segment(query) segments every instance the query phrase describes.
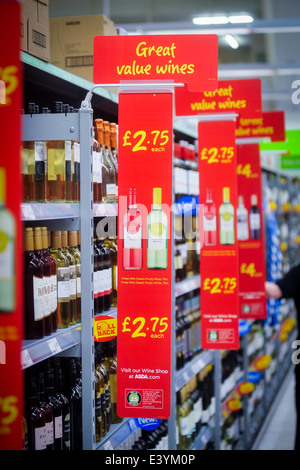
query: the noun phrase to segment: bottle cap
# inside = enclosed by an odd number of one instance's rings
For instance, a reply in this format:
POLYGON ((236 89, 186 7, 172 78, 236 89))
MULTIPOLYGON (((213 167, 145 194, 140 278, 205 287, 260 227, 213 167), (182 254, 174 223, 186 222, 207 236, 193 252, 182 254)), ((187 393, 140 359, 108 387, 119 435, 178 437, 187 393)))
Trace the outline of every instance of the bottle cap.
POLYGON ((5 168, 1 167, 0 168, 0 202, 2 201, 4 202, 6 198, 6 173, 5 168))
POLYGON ((230 199, 230 188, 226 187, 224 187, 223 190, 223 201, 228 201, 229 203, 230 199))
POLYGON ((67 231, 61 231, 61 246, 64 248, 68 246, 68 238, 67 231))
POLYGON ((48 234, 47 227, 43 227, 41 228, 42 234, 42 248, 44 249, 48 249, 49 245, 48 244, 48 234))
POLYGON ((244 205, 244 200, 243 196, 239 195, 238 198, 238 204, 240 205, 244 205))
POLYGON ((34 246, 35 250, 41 250, 42 248, 42 232, 41 227, 35 227, 34 230, 34 246))
POLYGON ((157 205, 161 205, 162 197, 162 192, 161 188, 153 188, 153 204, 157 205))
POLYGON ((74 247, 76 247, 78 244, 77 235, 77 231, 69 231, 68 234, 68 245, 74 247))
POLYGON ((27 251, 33 251, 34 249, 33 230, 32 226, 27 228, 25 228, 24 236, 25 234, 24 243, 24 250, 27 251))
POLYGON ((61 231, 52 231, 51 234, 51 246, 54 248, 61 248, 61 231))

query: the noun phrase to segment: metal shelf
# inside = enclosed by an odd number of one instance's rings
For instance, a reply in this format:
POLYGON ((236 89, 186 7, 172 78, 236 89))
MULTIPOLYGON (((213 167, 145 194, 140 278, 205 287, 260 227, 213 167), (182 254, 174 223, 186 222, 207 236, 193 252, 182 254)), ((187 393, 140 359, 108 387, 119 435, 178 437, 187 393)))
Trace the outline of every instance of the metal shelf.
POLYGON ((79 203, 50 203, 47 202, 43 203, 21 203, 21 214, 22 220, 26 222, 39 221, 58 219, 78 219, 79 217, 80 207, 79 203))
POLYGON ((195 276, 190 276, 185 279, 182 281, 175 283, 175 296, 177 297, 185 294, 200 287, 200 275, 193 275, 195 276))
POLYGON ((120 447, 122 443, 128 439, 130 435, 134 433, 138 427, 136 423, 135 418, 124 418, 122 423, 112 425, 110 430, 108 434, 101 440, 101 442, 96 445, 96 450, 116 450, 120 447))
MULTIPOLYGON (((38 340, 24 340, 21 352, 21 364, 23 370, 51 357, 75 347, 80 346, 81 340, 80 330, 79 332, 80 323, 65 329, 62 329, 50 335, 38 340)), ((78 356, 78 351, 71 351, 74 356, 78 356)))
POLYGON ((180 390, 184 385, 206 366, 214 362, 214 351, 202 351, 191 361, 182 369, 176 372, 175 385, 176 391, 180 390))

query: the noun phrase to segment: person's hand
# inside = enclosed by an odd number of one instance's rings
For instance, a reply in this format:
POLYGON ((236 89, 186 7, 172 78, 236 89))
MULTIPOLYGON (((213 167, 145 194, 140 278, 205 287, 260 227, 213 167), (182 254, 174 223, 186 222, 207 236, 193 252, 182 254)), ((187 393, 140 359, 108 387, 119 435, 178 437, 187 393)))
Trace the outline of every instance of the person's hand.
POLYGON ((266 283, 265 281, 265 287, 266 293, 269 298, 273 298, 278 299, 282 297, 282 292, 280 288, 276 283, 267 281, 266 283))

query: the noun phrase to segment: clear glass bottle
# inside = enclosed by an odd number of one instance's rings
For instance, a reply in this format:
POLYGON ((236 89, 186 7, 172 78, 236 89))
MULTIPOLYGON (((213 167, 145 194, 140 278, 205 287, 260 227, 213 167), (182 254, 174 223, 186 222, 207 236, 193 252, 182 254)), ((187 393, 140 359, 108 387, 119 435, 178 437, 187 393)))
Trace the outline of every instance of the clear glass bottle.
POLYGON ((77 314, 76 310, 77 306, 76 297, 77 286, 76 271, 76 261, 74 255, 70 251, 68 245, 68 231, 61 231, 62 253, 65 255, 69 262, 69 269, 70 279, 69 283, 70 289, 70 325, 74 325, 76 321, 77 314))
POLYGON ((76 264, 76 301, 75 322, 77 323, 81 322, 81 254, 78 247, 78 238, 77 231, 68 231, 68 247, 69 251, 74 257, 76 264))
POLYGON ((153 188, 153 200, 152 209, 147 217, 147 265, 148 269, 166 269, 168 264, 168 218, 165 212, 163 211, 161 206, 162 202, 162 192, 161 188, 153 188))
POLYGON ((220 225, 220 245, 231 245, 235 243, 235 223, 234 208, 230 201, 230 188, 224 186, 223 191, 223 202, 219 209, 220 225))
POLYGON ((105 122, 101 119, 94 120, 95 126, 96 139, 100 146, 103 150, 102 177, 102 201, 109 203, 117 203, 117 190, 116 169, 114 165, 111 152, 110 141, 110 129, 109 124, 106 120, 105 122))
POLYGON ((249 237, 248 215, 248 212, 244 204, 244 200, 243 196, 238 196, 238 206, 236 211, 237 217, 237 239, 240 240, 247 240, 249 237))
POLYGON ((142 269, 143 260, 142 251, 142 217, 137 205, 137 192, 135 187, 129 188, 129 201, 128 208, 123 217, 123 269, 142 269))
POLYGON ((52 231, 51 234, 51 243, 50 254, 54 259, 56 263, 57 271, 57 290, 58 306, 57 313, 58 311, 57 325, 58 329, 67 328, 70 324, 70 273, 69 269, 70 265, 69 261, 62 251, 61 235, 61 231, 52 231))
MULTIPOLYGON (((65 141, 60 140, 58 141, 48 141, 47 164, 46 187, 46 200, 50 202, 64 202, 66 197, 66 192, 65 169, 66 165, 65 160, 65 141)), ((62 102, 56 101, 53 105, 53 113, 62 113, 63 109, 63 105, 62 102)))

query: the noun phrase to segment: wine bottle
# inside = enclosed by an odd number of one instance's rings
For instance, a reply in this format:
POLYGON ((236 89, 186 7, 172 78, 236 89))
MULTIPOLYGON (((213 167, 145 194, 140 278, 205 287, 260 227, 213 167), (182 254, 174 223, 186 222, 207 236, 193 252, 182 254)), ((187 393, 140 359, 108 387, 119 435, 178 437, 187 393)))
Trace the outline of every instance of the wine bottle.
POLYGON ((238 196, 238 206, 236 211, 237 215, 237 239, 240 240, 247 240, 249 237, 248 216, 248 212, 244 204, 244 200, 243 196, 238 196))
POLYGON ((41 227, 42 233, 42 246, 44 255, 48 260, 50 264, 51 279, 50 282, 50 304, 52 324, 51 326, 52 332, 57 332, 57 279, 56 264, 54 258, 50 254, 49 249, 48 234, 47 227, 41 227))
POLYGON ((68 235, 67 231, 61 231, 62 252, 69 261, 69 269, 70 279, 69 283, 70 295, 70 325, 74 325, 77 314, 76 311, 77 306, 76 297, 77 284, 76 275, 76 262, 75 258, 70 251, 68 247, 68 235))
POLYGON ((63 380, 62 375, 62 371, 60 365, 56 362, 54 369, 55 391, 55 396, 58 401, 61 405, 62 411, 62 450, 70 450, 70 405, 68 400, 63 393, 63 387, 62 382, 63 380))
MULTIPOLYGON (((66 167, 65 158, 65 141, 61 140, 55 141, 48 141, 47 164, 46 193, 46 200, 52 202, 61 202, 65 201, 66 195, 66 190, 65 171, 66 167)), ((63 109, 63 105, 62 102, 56 101, 53 105, 53 113, 62 113, 63 109)))
POLYGON ((43 281, 41 299, 42 303, 42 307, 45 325, 45 336, 52 334, 52 319, 51 312, 52 314, 51 303, 51 267, 50 262, 47 258, 44 253, 42 241, 42 232, 41 227, 34 227, 34 248, 35 254, 42 264, 43 268, 43 281))
POLYGON ((43 411, 45 416, 46 436, 46 450, 54 450, 54 425, 53 412, 52 408, 46 400, 45 396, 44 373, 39 371, 37 379, 37 394, 38 404, 39 408, 43 411))
POLYGON ((14 264, 15 256, 15 236, 16 226, 13 214, 5 207, 6 201, 6 174, 4 168, 0 167, 0 312, 13 312, 16 304, 16 284, 14 264))
POLYGON ((39 339, 44 337, 45 331, 45 323, 43 307, 41 300, 43 289, 42 290, 43 278, 43 267, 41 261, 35 256, 34 249, 33 229, 29 227, 25 229, 24 252, 24 299, 25 321, 25 339, 39 339))
POLYGON ((97 238, 97 247, 101 250, 103 257, 103 291, 104 289, 103 303, 104 311, 108 311, 110 309, 112 301, 112 279, 111 270, 112 272, 111 265, 111 254, 109 248, 105 246, 103 237, 97 238))
POLYGON ((112 421, 111 398, 111 392, 109 376, 109 371, 106 363, 105 362, 103 343, 96 343, 96 346, 98 350, 98 366, 101 371, 102 372, 105 379, 105 404, 103 404, 103 409, 107 410, 106 411, 106 432, 109 432, 112 421))
POLYGON ((204 205, 203 222, 204 239, 203 241, 205 246, 212 246, 216 245, 217 241, 217 223, 216 210, 216 206, 212 199, 212 189, 207 187, 206 194, 206 201, 204 205))
MULTIPOLYGON (((66 140, 64 144, 65 150, 65 198, 67 202, 73 201, 73 184, 72 161, 72 152, 73 142, 70 140, 66 140)), ((70 107, 68 104, 64 104, 63 107, 63 111, 67 117, 68 112, 70 112, 70 107)))
POLYGON ((249 213, 250 231, 250 238, 253 239, 260 239, 261 237, 261 229, 260 210, 257 205, 258 203, 257 196, 258 195, 255 194, 251 195, 251 205, 249 213))
POLYGON ((162 192, 161 188, 153 188, 153 200, 152 209, 147 217, 147 265, 148 269, 166 269, 168 264, 168 218, 166 213, 161 209, 162 199, 162 192))
POLYGON ((100 149, 100 146, 98 142, 95 137, 95 128, 93 131, 93 202, 96 203, 101 203, 102 199, 102 153, 100 149))
POLYGON ((117 237, 115 234, 111 234, 105 239, 104 243, 109 250, 110 250, 111 260, 111 277, 112 291, 112 295, 111 306, 113 307, 117 306, 117 278, 118 274, 117 269, 118 269, 117 262, 117 237))
MULTIPOLYGON (((23 192, 24 202, 35 202, 35 141, 24 141, 22 145, 23 174, 23 192)), ((28 104, 28 108, 27 112, 31 115, 35 114, 37 110, 35 103, 31 102, 28 104)))
POLYGON ((45 398, 46 402, 50 405, 53 411, 54 431, 54 450, 63 450, 63 425, 62 406, 55 396, 54 391, 54 373, 52 367, 48 366, 45 372, 45 398))
MULTIPOLYGON (((76 139, 73 143, 74 167, 74 173, 73 180, 74 182, 73 187, 74 191, 73 195, 73 199, 76 203, 80 201, 80 168, 81 162, 80 145, 80 141, 76 139)), ((78 113, 79 111, 77 108, 73 108, 73 113, 78 113)))
POLYGON ((123 269, 142 269, 142 220, 141 213, 138 209, 137 204, 137 195, 136 188, 129 188, 129 202, 127 210, 123 217, 123 269))
POLYGON ((224 186, 223 191, 223 202, 219 209, 220 223, 220 241, 221 245, 231 245, 235 243, 235 227, 234 212, 234 208, 230 201, 230 188, 224 186))
POLYGON ((96 139, 98 143, 103 149, 102 178, 102 202, 117 202, 116 183, 116 172, 114 164, 113 164, 110 146, 110 134, 109 123, 104 126, 104 123, 102 119, 98 119, 94 120, 95 126, 96 139))
POLYGON ((76 264, 76 301, 75 322, 77 323, 81 322, 81 256, 80 252, 78 248, 78 240, 77 231, 68 231, 68 243, 69 251, 74 257, 76 264))
POLYGON ((80 450, 82 447, 82 396, 76 384, 77 375, 76 371, 76 367, 74 359, 70 359, 67 369, 66 373, 67 379, 67 397, 69 401, 70 405, 70 413, 71 435, 71 450, 80 450))
POLYGON ((38 405, 37 394, 37 382, 35 376, 31 376, 27 379, 29 383, 27 384, 26 397, 26 419, 28 431, 28 450, 46 450, 46 420, 45 415, 38 405))
POLYGON ((117 124, 115 123, 110 123, 110 144, 112 159, 115 168, 116 188, 116 197, 118 197, 118 153, 117 132, 117 124))
POLYGON ((104 360, 104 364, 107 368, 109 373, 110 391, 111 413, 111 418, 112 424, 121 422, 122 418, 117 415, 117 371, 116 348, 116 343, 115 339, 114 339, 102 344, 105 356, 104 360))
POLYGON ((96 243, 96 239, 94 237, 93 255, 94 259, 93 274, 93 283, 94 305, 94 314, 96 315, 100 313, 99 307, 100 297, 101 286, 100 285, 100 256, 102 256, 102 252, 100 255, 100 252, 98 248, 96 243))
POLYGON ((63 253, 61 247, 62 249, 61 238, 61 231, 52 231, 51 234, 51 243, 50 254, 54 259, 56 263, 57 271, 57 299, 58 303, 57 314, 57 326, 59 329, 68 327, 70 324, 70 274, 69 269, 70 265, 69 261, 63 253))

